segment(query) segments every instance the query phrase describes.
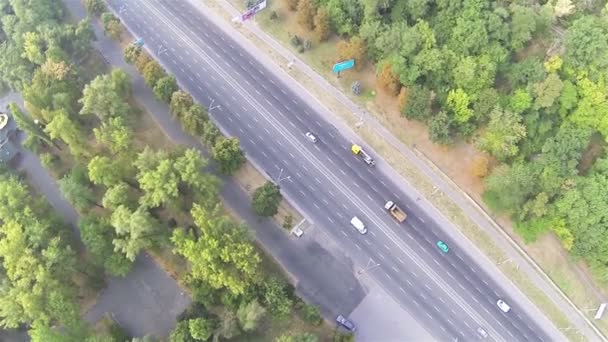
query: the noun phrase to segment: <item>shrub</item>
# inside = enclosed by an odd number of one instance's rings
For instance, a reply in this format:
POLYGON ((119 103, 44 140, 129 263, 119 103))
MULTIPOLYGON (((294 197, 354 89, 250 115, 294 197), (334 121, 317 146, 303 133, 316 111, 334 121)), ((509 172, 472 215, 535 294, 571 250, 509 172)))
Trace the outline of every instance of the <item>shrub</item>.
POLYGON ((301 45, 302 43, 300 37, 294 34, 295 35, 291 36, 290 43, 293 45, 291 46, 297 47, 301 45))
POLYGON ((303 315, 305 320, 310 323, 314 325, 320 325, 322 322, 322 317, 317 307, 313 305, 305 305, 303 309, 303 315))
POLYGON ((359 81, 356 81, 352 83, 351 87, 351 91, 356 95, 360 95, 361 93, 361 85, 359 81))

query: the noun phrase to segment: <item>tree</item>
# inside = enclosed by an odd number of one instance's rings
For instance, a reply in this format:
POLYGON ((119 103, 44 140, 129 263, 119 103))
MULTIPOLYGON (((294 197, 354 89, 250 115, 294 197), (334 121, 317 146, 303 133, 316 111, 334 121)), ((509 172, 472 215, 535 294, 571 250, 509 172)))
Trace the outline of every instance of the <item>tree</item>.
POLYGON ((123 205, 121 205, 111 214, 111 223, 115 230, 116 236, 113 240, 114 250, 123 253, 128 260, 134 261, 141 250, 153 246, 161 235, 160 224, 157 220, 150 215, 146 208, 140 207, 133 212, 123 205))
POLYGON ((94 214, 89 214, 80 218, 79 227, 81 233, 81 237, 91 257, 94 264, 101 266, 112 275, 119 276, 124 276, 130 272, 132 265, 132 261, 128 260, 124 255, 114 252, 112 241, 116 236, 114 230, 107 219, 101 217, 94 214))
POLYGON ((169 342, 196 342, 190 333, 189 325, 189 321, 179 321, 171 332, 169 338, 169 342))
POLYGON ((82 108, 79 114, 87 115, 94 114, 98 116, 102 121, 109 117, 123 116, 128 112, 129 106, 126 101, 124 95, 118 92, 119 84, 115 83, 116 78, 113 79, 111 75, 106 74, 98 76, 86 86, 83 91, 83 97, 78 102, 82 104, 82 108))
POLYGON ((45 132, 53 139, 61 139, 69 146, 71 153, 75 156, 84 156, 88 154, 86 147, 86 140, 80 127, 73 121, 67 115, 64 110, 54 111, 55 114, 52 120, 47 125, 45 128, 45 132))
POLYGON ((156 60, 150 60, 144 67, 142 75, 147 86, 153 88, 160 79, 167 76, 165 71, 156 60))
POLYGON ((231 175, 239 169, 246 160, 244 152, 241 150, 239 140, 236 138, 222 138, 217 140, 212 150, 213 157, 218 163, 221 172, 227 175, 231 175))
POLYGON ((155 84, 153 90, 156 98, 167 103, 170 103, 172 96, 179 88, 176 81, 175 77, 171 75, 172 76, 166 76, 159 79, 155 84))
POLYGON ((340 61, 351 59, 355 59, 355 69, 360 70, 364 64, 367 50, 365 43, 360 37, 356 36, 347 41, 341 41, 337 44, 337 48, 338 54, 340 61))
POLYGON ((544 81, 536 84, 535 83, 533 87, 536 97, 535 103, 537 107, 542 108, 547 108, 552 106, 557 98, 560 96, 563 86, 563 84, 558 75, 554 73, 550 73, 544 81))
POLYGON ((392 67, 388 62, 384 62, 379 68, 377 76, 377 81, 382 89, 383 89, 390 95, 396 96, 398 94, 401 87, 397 74, 393 71, 392 67))
POLYGON ((442 144, 447 145, 453 143, 452 132, 452 122, 444 111, 440 111, 430 119, 428 124, 429 134, 431 141, 442 144))
POLYGON ((28 134, 28 136, 33 136, 43 141, 49 145, 52 145, 53 143, 50 136, 43 130, 41 126, 35 123, 30 116, 25 114, 16 103, 12 102, 9 105, 9 109, 12 117, 19 128, 28 134))
POLYGON ((313 34, 315 38, 318 42, 326 41, 328 39, 331 32, 330 29, 330 22, 329 15, 326 9, 322 7, 319 7, 313 19, 313 23, 314 27, 313 34))
POLYGON ((575 11, 575 5, 573 4, 571 0, 557 0, 554 5, 554 8, 555 16, 559 18, 559 17, 563 17, 568 15, 575 11))
POLYGON ((264 284, 264 301, 267 306, 272 314, 276 317, 281 318, 287 317, 290 313, 292 309, 293 305, 293 301, 289 298, 285 290, 284 284, 278 279, 274 277, 270 277, 264 284))
POLYGON ((237 336, 241 333, 237 318, 235 314, 231 310, 225 309, 220 316, 221 321, 217 329, 216 333, 215 338, 231 339, 237 336))
POLYGON ((201 205, 194 204, 191 211, 193 219, 200 232, 200 237, 197 238, 181 229, 174 230, 172 240, 176 253, 185 257, 191 264, 190 278, 194 280, 199 280, 209 284, 213 289, 226 289, 234 294, 243 294, 249 286, 259 281, 259 265, 261 260, 249 240, 250 239, 244 227, 235 224, 219 213, 219 207, 212 211, 205 210, 201 205))
POLYGON ((532 39, 532 34, 537 30, 537 19, 534 11, 531 7, 518 5, 513 5, 512 8, 511 31, 511 47, 516 50, 521 49, 524 45, 526 43, 532 39))
POLYGON ((278 209, 282 196, 280 192, 280 187, 269 181, 268 180, 265 184, 259 187, 254 191, 253 196, 252 205, 254 210, 258 215, 267 217, 275 215, 278 211, 278 209))
POLYGON ((511 96, 509 100, 509 107, 514 113, 520 114, 532 107, 532 103, 533 99, 529 92, 524 89, 517 89, 511 96))
POLYGON ((103 207, 110 210, 114 210, 118 207, 122 205, 130 209, 133 204, 130 199, 130 194, 129 187, 125 182, 120 182, 112 186, 107 189, 102 200, 103 207))
POLYGON ((24 52, 22 56, 27 59, 31 62, 39 65, 43 63, 45 59, 44 54, 45 52, 43 47, 45 43, 39 33, 35 32, 26 32, 23 37, 24 39, 24 52))
POLYGON ((101 123, 101 126, 93 129, 97 142, 98 142, 106 146, 113 154, 117 154, 127 152, 133 148, 132 142, 133 132, 131 128, 127 126, 123 117, 117 116, 119 117, 112 117, 101 123))
POLYGON ((219 192, 218 179, 211 175, 203 173, 203 169, 207 166, 207 160, 204 159, 199 152, 193 149, 187 149, 184 153, 175 160, 174 165, 175 170, 179 174, 181 181, 191 187, 194 191, 194 199, 197 203, 202 205, 207 208, 211 208, 218 203, 218 190, 219 192))
POLYGON ((566 32, 564 45, 565 49, 564 61, 566 64, 576 68, 585 69, 593 68, 598 69, 605 68, 608 64, 608 41, 602 38, 608 34, 608 29, 601 19, 596 16, 590 15, 584 15, 573 21, 566 32))
POLYGON ((200 318, 195 318, 197 319, 192 319, 188 321, 190 333, 193 338, 198 341, 205 341, 209 339, 213 334, 213 333, 216 328, 217 324, 215 320, 200 318))
POLYGON ((356 34, 363 20, 363 7, 359 1, 341 0, 327 0, 325 7, 328 11, 334 31, 341 35, 346 36, 346 35, 351 36, 356 34))
POLYGON ((59 187, 63 194, 68 200, 77 210, 82 211, 89 209, 91 205, 96 205, 94 195, 90 185, 86 182, 87 180, 77 176, 78 170, 75 168, 70 173, 65 175, 58 181, 59 187))
POLYGON ((88 13, 93 16, 99 16, 104 12, 107 10, 105 4, 102 0, 85 0, 84 3, 88 13))
POLYGON ((112 160, 109 157, 97 155, 90 160, 88 164, 88 176, 93 183, 97 185, 102 185, 109 187, 115 185, 122 180, 124 175, 124 171, 119 167, 117 167, 116 161, 112 160))
POLYGON ((427 89, 419 85, 415 85, 410 87, 408 91, 404 108, 402 112, 407 119, 413 119, 425 121, 431 117, 431 92, 427 89))
POLYGON ((257 300, 254 300, 245 305, 241 304, 237 312, 237 317, 239 321, 241 328, 246 332, 252 331, 256 329, 260 323, 266 312, 266 309, 257 302, 257 300))
POLYGON ((141 47, 137 45, 133 44, 129 44, 124 50, 124 58, 127 63, 131 64, 135 63, 138 59, 142 51, 141 47))
POLYGON ((473 116, 473 111, 469 108, 470 100, 468 95, 460 88, 455 90, 451 90, 448 94, 446 105, 454 115, 454 121, 458 124, 463 124, 468 122, 473 116))
POLYGON ((122 26, 119 19, 109 12, 101 13, 101 20, 103 24, 105 33, 111 38, 115 40, 119 40, 122 33, 122 26))
POLYGON ((203 143, 207 146, 210 147, 214 146, 218 139, 221 135, 221 133, 217 127, 214 123, 210 121, 206 121, 203 125, 202 138, 203 143))
POLYGON ((516 155, 519 151, 518 144, 526 135, 526 127, 521 123, 522 119, 518 114, 496 107, 490 115, 490 121, 488 126, 483 134, 477 142, 479 148, 493 155, 499 160, 503 161, 516 155))
POLYGON ((205 109, 199 104, 194 104, 188 109, 182 113, 181 120, 182 125, 185 131, 192 135, 199 136, 204 130, 205 125, 209 118, 207 113, 205 109))
POLYGON ((502 165, 494 169, 492 173, 485 181, 485 191, 482 197, 486 203, 492 210, 512 214, 518 211, 531 195, 535 193, 535 188, 536 178, 535 173, 530 166, 520 163, 516 163, 511 166, 502 165))
POLYGON ((316 7, 312 0, 298 0, 297 9, 297 22, 305 28, 309 30, 313 30, 314 26, 314 22, 313 22, 316 11, 316 7))
POLYGON ((173 93, 172 93, 170 105, 170 110, 173 116, 177 118, 181 118, 186 111, 194 104, 194 100, 190 94, 182 90, 179 90, 173 93))
POLYGON ((137 178, 141 188, 145 193, 140 199, 141 204, 149 208, 157 207, 164 203, 170 203, 177 199, 179 194, 179 176, 173 166, 173 160, 169 159, 162 159, 156 167, 150 170, 142 170, 138 173, 137 178))

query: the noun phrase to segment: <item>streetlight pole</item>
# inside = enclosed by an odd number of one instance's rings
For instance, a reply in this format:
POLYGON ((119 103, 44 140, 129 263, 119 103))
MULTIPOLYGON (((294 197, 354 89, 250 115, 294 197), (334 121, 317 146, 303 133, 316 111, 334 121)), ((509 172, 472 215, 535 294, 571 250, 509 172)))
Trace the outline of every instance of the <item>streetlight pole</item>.
POLYGON ((380 266, 380 264, 374 262, 373 259, 370 258, 366 267, 358 271, 357 272, 358 275, 360 275, 364 273, 380 266))
POLYGON ((279 185, 281 181, 282 181, 287 179, 288 181, 291 177, 292 176, 288 176, 281 178, 281 176, 284 170, 285 169, 281 168, 280 171, 279 175, 276 182, 277 182, 277 185, 279 185))

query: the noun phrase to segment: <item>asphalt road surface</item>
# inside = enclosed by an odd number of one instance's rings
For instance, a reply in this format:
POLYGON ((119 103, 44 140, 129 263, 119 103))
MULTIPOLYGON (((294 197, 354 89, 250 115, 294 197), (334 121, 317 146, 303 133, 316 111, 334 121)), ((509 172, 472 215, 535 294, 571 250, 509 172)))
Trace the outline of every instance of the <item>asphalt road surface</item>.
POLYGON ((472 258, 444 233, 441 227, 416 204, 416 199, 408 197, 400 185, 377 168, 369 167, 350 152, 351 143, 319 113, 307 104, 274 74, 185 0, 110 0, 110 6, 135 35, 144 39, 146 46, 194 97, 199 102, 209 106, 211 116, 227 134, 238 137, 250 160, 280 183, 283 194, 310 219, 340 244, 361 269, 357 273, 367 273, 418 320, 438 340, 480 340, 477 329, 482 326, 495 341, 549 341, 560 335, 554 327, 541 324, 514 301, 506 291, 481 269, 472 258), (398 225, 382 206, 390 198, 409 214, 406 222, 398 225), (369 233, 363 236, 348 224, 355 214, 369 227, 369 233), (511 311, 505 314, 495 304, 500 297, 512 305, 511 311), (452 246, 447 254, 442 253, 435 245, 439 239, 452 246), (310 130, 320 139, 316 144, 310 143, 304 135, 310 130))

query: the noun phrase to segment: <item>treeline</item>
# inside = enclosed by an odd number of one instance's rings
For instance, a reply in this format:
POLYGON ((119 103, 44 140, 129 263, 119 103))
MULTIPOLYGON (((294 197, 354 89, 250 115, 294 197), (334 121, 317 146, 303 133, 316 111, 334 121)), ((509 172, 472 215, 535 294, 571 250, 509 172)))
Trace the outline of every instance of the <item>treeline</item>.
POLYGON ((301 25, 310 30, 317 41, 326 40, 332 32, 342 38, 338 45, 338 59, 354 58, 360 67, 371 62, 377 70, 377 82, 384 90, 398 96, 403 116, 427 123, 430 137, 435 142, 449 144, 460 138, 468 139, 489 156, 476 159, 474 172, 481 177, 488 175, 484 200, 493 210, 511 214, 519 231, 527 241, 533 241, 541 232, 554 231, 562 240, 565 248, 588 261, 601 280, 608 280, 608 242, 600 237, 608 230, 608 192, 599 189, 606 189, 606 159, 604 148, 608 132, 608 107, 605 69, 608 65, 608 14, 601 1, 558 0, 545 2, 464 0, 460 1, 437 0, 285 0, 301 25))

